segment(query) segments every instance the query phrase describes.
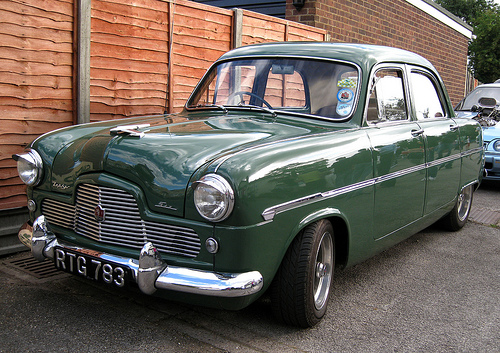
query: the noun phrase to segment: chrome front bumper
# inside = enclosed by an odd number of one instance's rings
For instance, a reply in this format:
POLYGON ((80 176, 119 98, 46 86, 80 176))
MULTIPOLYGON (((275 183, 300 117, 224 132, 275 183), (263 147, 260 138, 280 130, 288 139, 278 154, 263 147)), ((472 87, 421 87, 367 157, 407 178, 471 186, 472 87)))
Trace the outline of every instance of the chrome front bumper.
MULTIPOLYGON (((242 273, 220 273, 167 265, 152 243, 146 243, 142 249, 138 260, 100 252, 92 251, 92 256, 127 267, 131 270, 132 278, 138 285, 141 291, 147 294, 152 294, 159 290, 167 290, 211 296, 222 297, 240 297, 250 295, 258 292, 262 289, 263 283, 262 275, 257 271, 242 273)), ((27 223, 21 227, 18 233, 19 240, 30 248, 35 259, 42 261, 48 258, 54 260, 55 253, 53 249, 57 247, 79 253, 88 253, 90 249, 85 249, 57 239, 55 235, 51 230, 43 215, 34 220, 33 227, 27 223)))
POLYGON ((483 179, 486 180, 500 180, 500 153, 496 152, 493 153, 489 151, 487 151, 485 155, 485 174, 486 174, 483 179))

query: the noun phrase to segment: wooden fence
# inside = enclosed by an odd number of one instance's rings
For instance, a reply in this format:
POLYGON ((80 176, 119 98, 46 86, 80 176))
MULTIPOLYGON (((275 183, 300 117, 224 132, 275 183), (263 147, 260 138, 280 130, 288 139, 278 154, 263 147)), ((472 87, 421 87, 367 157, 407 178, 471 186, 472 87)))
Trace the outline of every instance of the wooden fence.
POLYGON ((326 34, 324 30, 243 10, 226 10, 183 0, 86 0, 90 5, 90 47, 88 51, 82 50, 77 21, 83 0, 0 0, 0 210, 26 206, 25 188, 17 176, 16 166, 10 155, 23 151, 25 145, 44 132, 84 121, 97 121, 141 115, 180 111, 192 90, 212 62, 225 52, 236 46, 272 41, 325 40, 326 34), (89 70, 78 70, 78 54, 89 52, 89 70), (88 116, 77 116, 79 100, 89 102, 88 116))
POLYGON ((22 151, 25 145, 42 133, 71 124, 73 120, 73 16, 74 6, 71 0, 53 0, 49 1, 31 0, 1 0, 0 7, 0 209, 8 209, 26 205, 25 188, 18 177, 15 162, 11 159, 11 155, 22 151))

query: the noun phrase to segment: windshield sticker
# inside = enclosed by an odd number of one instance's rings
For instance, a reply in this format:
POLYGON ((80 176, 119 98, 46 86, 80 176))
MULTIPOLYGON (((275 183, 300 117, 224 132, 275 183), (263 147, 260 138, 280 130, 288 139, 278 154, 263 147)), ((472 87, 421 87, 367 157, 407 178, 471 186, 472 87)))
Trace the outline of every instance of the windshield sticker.
POLYGON ((346 78, 339 81, 338 82, 337 86, 343 88, 356 88, 357 84, 355 80, 350 78, 346 78))
POLYGON ((350 104, 338 104, 336 110, 337 114, 341 116, 346 116, 350 114, 352 109, 352 105, 350 104))
POLYGON ((337 96, 338 101, 343 103, 347 103, 352 101, 354 96, 354 92, 351 89, 347 88, 343 88, 339 90, 337 96))

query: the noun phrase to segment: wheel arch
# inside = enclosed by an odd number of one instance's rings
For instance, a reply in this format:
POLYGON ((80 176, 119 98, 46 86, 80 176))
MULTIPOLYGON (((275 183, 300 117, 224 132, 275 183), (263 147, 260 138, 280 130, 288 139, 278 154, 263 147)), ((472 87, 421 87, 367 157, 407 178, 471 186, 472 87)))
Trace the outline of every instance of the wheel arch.
POLYGON ((319 210, 303 218, 298 224, 296 229, 291 233, 293 234, 288 245, 289 247, 295 237, 297 237, 308 225, 326 218, 332 225, 334 231, 335 251, 335 258, 336 266, 341 268, 345 267, 348 261, 349 247, 349 224, 345 215, 339 210, 335 208, 324 208, 326 209, 319 210))

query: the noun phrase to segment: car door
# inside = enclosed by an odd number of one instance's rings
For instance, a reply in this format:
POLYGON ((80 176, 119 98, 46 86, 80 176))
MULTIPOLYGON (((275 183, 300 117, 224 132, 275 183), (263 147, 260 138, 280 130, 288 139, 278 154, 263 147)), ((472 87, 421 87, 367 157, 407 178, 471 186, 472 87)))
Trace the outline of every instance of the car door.
POLYGON ((460 134, 459 127, 454 120, 450 117, 451 113, 445 103, 443 91, 435 77, 429 72, 421 68, 411 67, 409 78, 412 101, 412 113, 423 131, 425 140, 427 181, 426 196, 424 214, 429 214, 439 209, 453 201, 457 195, 460 181, 460 169, 461 165, 460 152, 460 134))
POLYGON ((379 239, 392 234, 423 216, 426 177, 425 168, 425 152, 423 131, 417 123, 410 118, 404 65, 392 65, 378 68, 373 75, 366 115, 367 133, 372 145, 374 168, 374 204, 373 215, 374 219, 373 238, 379 239))

